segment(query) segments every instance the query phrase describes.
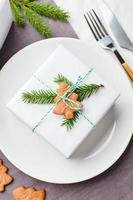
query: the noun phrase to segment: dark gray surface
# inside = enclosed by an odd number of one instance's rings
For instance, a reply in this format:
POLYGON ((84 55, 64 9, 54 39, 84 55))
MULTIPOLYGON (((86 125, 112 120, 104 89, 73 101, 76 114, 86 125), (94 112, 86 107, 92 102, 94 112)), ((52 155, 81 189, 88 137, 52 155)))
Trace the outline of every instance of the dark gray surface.
MULTIPOLYGON (((87 181, 81 183, 65 185, 60 185, 47 183, 39 181, 30 177, 26 175, 20 171, 7 160, 4 155, 0 151, 0 159, 2 159, 9 168, 9 172, 14 178, 14 182, 6 187, 5 193, 0 193, 0 200, 13 200, 11 193, 12 189, 13 189, 21 185, 29 186, 33 186, 39 189, 45 187, 47 192, 47 200, 133 200, 133 153, 132 140, 126 151, 122 157, 113 167, 97 177, 87 181)), ((7 38, 1 51, 0 52, 0 68, 2 68, 9 58, 21 49, 26 46, 34 42, 43 39, 29 26, 24 27, 26 29, 18 28, 13 24, 7 38)), ((57 37, 63 36, 72 37, 77 37, 72 29, 69 24, 65 24, 60 22, 49 21, 52 27, 54 35, 52 36, 57 37)))

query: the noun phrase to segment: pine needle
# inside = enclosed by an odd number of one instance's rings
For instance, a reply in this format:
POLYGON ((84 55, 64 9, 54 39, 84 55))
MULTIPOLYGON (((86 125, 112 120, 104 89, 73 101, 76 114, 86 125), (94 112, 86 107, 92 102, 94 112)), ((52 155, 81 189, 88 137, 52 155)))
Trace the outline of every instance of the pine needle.
POLYGON ((12 2, 10 2, 11 7, 13 15, 14 15, 15 21, 18 27, 19 26, 23 26, 25 23, 25 21, 23 13, 21 11, 19 6, 18 6, 12 2))
POLYGON ((66 84, 72 85, 72 82, 67 78, 63 75, 62 74, 58 74, 58 76, 54 78, 54 82, 58 84, 62 83, 63 82, 68 83, 66 84))
POLYGON ((25 10, 25 14, 27 17, 29 21, 36 30, 43 36, 48 38, 49 37, 53 34, 52 33, 49 27, 46 22, 43 21, 41 17, 32 10, 26 7, 25 10))
POLYGON ((74 114, 74 117, 71 119, 64 119, 61 124, 61 126, 65 126, 67 128, 67 132, 68 131, 72 129, 74 125, 77 121, 79 119, 80 111, 76 111, 74 114))
POLYGON ((24 103, 39 104, 49 104, 54 103, 54 98, 56 97, 56 93, 51 90, 45 90, 47 91, 42 90, 39 90, 37 91, 34 90, 30 92, 26 92, 22 94, 22 99, 24 103))
POLYGON ((78 99, 79 101, 83 101, 85 98, 89 98, 92 94, 96 93, 99 88, 103 87, 104 86, 100 84, 100 85, 95 84, 91 84, 89 85, 86 84, 79 86, 76 90, 75 92, 79 95, 78 99))
POLYGON ((56 5, 55 4, 45 3, 36 2, 32 2, 27 5, 30 9, 31 9, 38 13, 40 15, 45 16, 51 18, 55 20, 67 21, 69 17, 69 16, 68 12, 65 11, 56 5))

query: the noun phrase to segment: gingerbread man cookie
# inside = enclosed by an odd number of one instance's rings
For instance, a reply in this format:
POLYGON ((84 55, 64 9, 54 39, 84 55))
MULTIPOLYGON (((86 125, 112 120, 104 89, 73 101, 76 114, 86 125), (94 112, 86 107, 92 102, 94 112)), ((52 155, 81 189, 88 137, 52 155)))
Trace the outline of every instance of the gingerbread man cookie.
POLYGON ((5 186, 12 182, 13 180, 13 178, 7 174, 8 170, 9 169, 5 166, 3 164, 2 160, 0 160, 0 192, 3 192, 5 188, 5 186))
MULTIPOLYGON (((59 86, 57 90, 56 91, 59 95, 60 96, 56 96, 54 100, 56 104, 57 103, 53 111, 53 113, 60 115, 64 115, 66 119, 72 119, 74 116, 74 112, 77 111, 73 109, 69 107, 69 106, 65 104, 63 100, 60 100, 60 97, 58 97, 64 95, 67 90, 68 90, 69 86, 67 83, 63 82, 59 85, 59 86)), ((69 97, 69 99, 73 100, 74 102, 78 104, 82 107, 82 103, 76 100, 78 99, 78 94, 77 94, 73 92, 69 97)))
POLYGON ((21 186, 17 188, 12 191, 13 196, 15 200, 45 200, 46 194, 45 190, 41 190, 37 191, 32 187, 26 188, 22 186, 21 186))

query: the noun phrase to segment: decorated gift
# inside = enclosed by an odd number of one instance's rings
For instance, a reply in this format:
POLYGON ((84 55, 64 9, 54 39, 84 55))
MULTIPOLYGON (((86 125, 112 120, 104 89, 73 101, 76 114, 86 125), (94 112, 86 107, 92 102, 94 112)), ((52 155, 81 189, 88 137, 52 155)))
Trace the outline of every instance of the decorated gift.
POLYGON ((36 73, 34 73, 30 79, 18 92, 12 100, 8 103, 7 107, 17 116, 28 125, 31 131, 31 134, 37 134, 46 140, 62 153, 67 158, 71 156, 72 154, 86 137, 91 134, 91 130, 95 128, 97 124, 103 117, 111 107, 119 95, 104 81, 95 73, 93 67, 87 66, 83 63, 74 55, 62 46, 60 45, 48 58, 42 66, 40 66, 36 73))

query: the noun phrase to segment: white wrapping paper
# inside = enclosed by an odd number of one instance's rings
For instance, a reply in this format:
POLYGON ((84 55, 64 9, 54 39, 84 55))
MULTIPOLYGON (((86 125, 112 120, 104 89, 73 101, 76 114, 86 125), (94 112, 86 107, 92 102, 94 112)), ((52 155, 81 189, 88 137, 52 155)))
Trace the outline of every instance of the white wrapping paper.
MULTIPOLYGON (((28 82, 20 89, 13 99, 8 103, 7 107, 19 118, 28 125, 32 134, 37 134, 46 140, 63 154, 68 159, 75 150, 87 136, 89 134, 91 134, 91 131, 94 127, 82 116, 79 117, 78 123, 75 123, 75 126, 71 130, 67 132, 66 127, 59 126, 64 118, 51 112, 46 116, 42 122, 36 129, 35 133, 32 132, 32 130, 51 107, 51 105, 26 104, 22 100, 22 93, 28 91, 42 89, 49 89, 46 87, 32 76, 28 82)), ((35 74, 39 79, 44 81, 51 89, 56 90, 58 86, 52 81, 58 74, 62 74, 75 83, 79 75, 85 75, 89 68, 89 67, 82 63, 79 59, 66 49, 62 46, 59 46, 49 57, 45 63, 40 66, 38 70, 35 74)), ((83 102, 84 106, 83 114, 92 122, 96 125, 103 117, 111 107, 119 95, 93 71, 92 71, 83 82, 88 84, 92 83, 99 84, 103 84, 104 88, 99 89, 99 91, 83 102)))

